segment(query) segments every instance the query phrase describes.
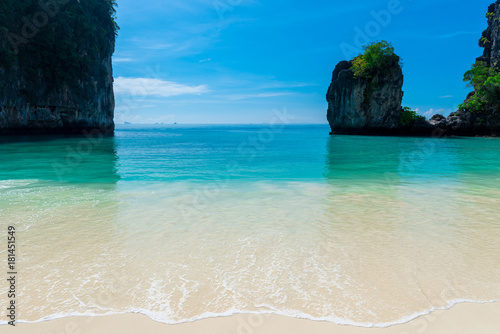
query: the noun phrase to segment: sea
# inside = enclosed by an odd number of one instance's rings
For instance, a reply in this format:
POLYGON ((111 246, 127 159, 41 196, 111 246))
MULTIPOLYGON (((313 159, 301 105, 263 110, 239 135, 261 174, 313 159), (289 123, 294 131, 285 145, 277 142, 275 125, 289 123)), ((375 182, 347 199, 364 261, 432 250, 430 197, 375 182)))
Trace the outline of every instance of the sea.
MULTIPOLYGON (((7 241, 9 225, 16 231, 17 322, 37 322, 63 317, 134 313, 145 314, 155 321, 172 324, 241 313, 272 314, 365 327, 385 327, 464 302, 484 303, 500 301, 500 138, 452 138, 382 137, 330 135, 328 125, 261 125, 119 125, 113 137, 94 132, 78 137, 2 137, 0 141, 0 234, 4 240, 0 245, 1 266, 7 273, 7 241)), ((0 284, 0 309, 8 308, 8 281, 0 284)), ((4 326, 8 320, 4 315, 0 321, 4 326)))

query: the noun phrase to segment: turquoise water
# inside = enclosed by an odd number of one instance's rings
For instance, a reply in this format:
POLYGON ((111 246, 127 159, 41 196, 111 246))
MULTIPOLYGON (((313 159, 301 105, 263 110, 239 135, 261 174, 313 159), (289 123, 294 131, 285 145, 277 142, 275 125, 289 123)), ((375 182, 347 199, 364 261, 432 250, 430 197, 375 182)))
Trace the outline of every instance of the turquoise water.
POLYGON ((36 179, 50 181, 90 183, 96 182, 109 183, 133 181, 212 181, 222 177, 242 181, 272 180, 291 181, 309 180, 320 182, 336 181, 342 183, 349 181, 356 182, 374 181, 386 177, 386 173, 394 174, 403 181, 414 182, 420 178, 430 180, 448 178, 448 180, 476 175, 489 175, 497 182, 500 174, 499 154, 500 140, 488 138, 452 138, 446 139, 340 136, 328 137, 328 126, 289 126, 283 130, 273 132, 264 126, 119 126, 115 137, 106 138, 12 137, 0 139, 0 179, 36 179))
POLYGON ((140 312, 166 324, 242 312, 265 312, 365 326, 384 326, 463 301, 492 301, 500 299, 500 140, 495 138, 417 138, 330 136, 328 125, 290 125, 279 129, 264 125, 226 126, 126 126, 119 126, 114 137, 13 137, 0 139, 0 217, 2 225, 15 224, 20 234, 20 270, 23 276, 21 320, 34 321, 71 315, 140 312))

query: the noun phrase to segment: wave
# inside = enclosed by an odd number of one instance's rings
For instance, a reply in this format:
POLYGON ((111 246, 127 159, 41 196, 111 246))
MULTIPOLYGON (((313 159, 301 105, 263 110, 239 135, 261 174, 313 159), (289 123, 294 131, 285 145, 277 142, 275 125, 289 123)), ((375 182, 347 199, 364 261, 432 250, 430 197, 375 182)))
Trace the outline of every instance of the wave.
MULTIPOLYGON (((156 312, 141 308, 137 308, 124 312, 109 311, 101 314, 76 312, 70 313, 50 315, 34 321, 16 320, 16 323, 32 324, 73 317, 103 317, 113 315, 140 314, 148 317, 152 320, 161 323, 171 325, 187 323, 213 318, 229 317, 237 315, 272 315, 283 316, 291 318, 309 320, 317 322, 327 322, 339 325, 344 325, 367 328, 384 328, 407 323, 420 317, 426 316, 435 312, 448 310, 459 304, 467 303, 478 304, 487 304, 500 302, 500 300, 490 300, 482 301, 462 299, 451 300, 445 307, 434 307, 424 311, 417 312, 401 318, 395 321, 378 323, 358 322, 334 316, 315 317, 301 311, 293 310, 279 310, 251 311, 234 309, 221 313, 206 312, 202 314, 188 319, 172 320, 164 317, 160 312, 156 312)), ((0 320, 0 326, 9 324, 7 321, 0 320)), ((259 305, 259 307, 266 307, 273 308, 267 305, 259 305)))

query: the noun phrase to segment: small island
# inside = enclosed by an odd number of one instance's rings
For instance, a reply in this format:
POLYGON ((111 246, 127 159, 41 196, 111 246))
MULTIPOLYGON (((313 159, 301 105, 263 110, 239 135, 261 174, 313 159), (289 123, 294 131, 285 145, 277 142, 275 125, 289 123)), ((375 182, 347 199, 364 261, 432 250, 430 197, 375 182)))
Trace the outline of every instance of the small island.
POLYGON ((420 136, 500 136, 500 130, 500 0, 491 4, 486 15, 488 22, 488 27, 483 33, 478 45, 484 48, 483 54, 464 75, 464 81, 474 88, 463 103, 458 106, 459 110, 446 117, 440 114, 435 115, 429 120, 407 107, 402 107, 403 90, 403 74, 399 56, 395 54, 393 46, 385 40, 364 46, 364 53, 349 61, 342 61, 336 66, 326 98, 328 103, 327 117, 332 134, 420 136))

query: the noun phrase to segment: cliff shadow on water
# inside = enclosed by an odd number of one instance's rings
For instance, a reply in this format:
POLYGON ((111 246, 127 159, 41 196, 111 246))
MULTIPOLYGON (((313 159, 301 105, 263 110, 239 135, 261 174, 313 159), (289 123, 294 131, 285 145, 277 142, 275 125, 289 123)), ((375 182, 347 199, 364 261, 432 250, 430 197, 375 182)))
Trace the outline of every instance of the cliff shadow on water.
MULTIPOLYGON (((393 192, 397 186, 404 186, 408 183, 426 185, 441 182, 443 175, 454 175, 453 180, 459 179, 458 174, 462 173, 463 159, 467 159, 466 154, 461 153, 462 149, 466 151, 472 144, 467 140, 460 137, 442 138, 408 137, 400 137, 378 136, 374 137, 337 135, 329 138, 327 144, 326 166, 324 175, 327 182, 332 185, 347 192, 354 191, 368 191, 393 192)), ((479 138, 477 143, 488 139, 479 138)))
POLYGON ((101 185, 110 184, 115 185, 120 179, 117 164, 118 159, 116 138, 112 136, 97 136, 93 137, 53 135, 45 136, 8 136, 0 137, 0 180, 33 180, 33 182, 52 182, 101 185))

